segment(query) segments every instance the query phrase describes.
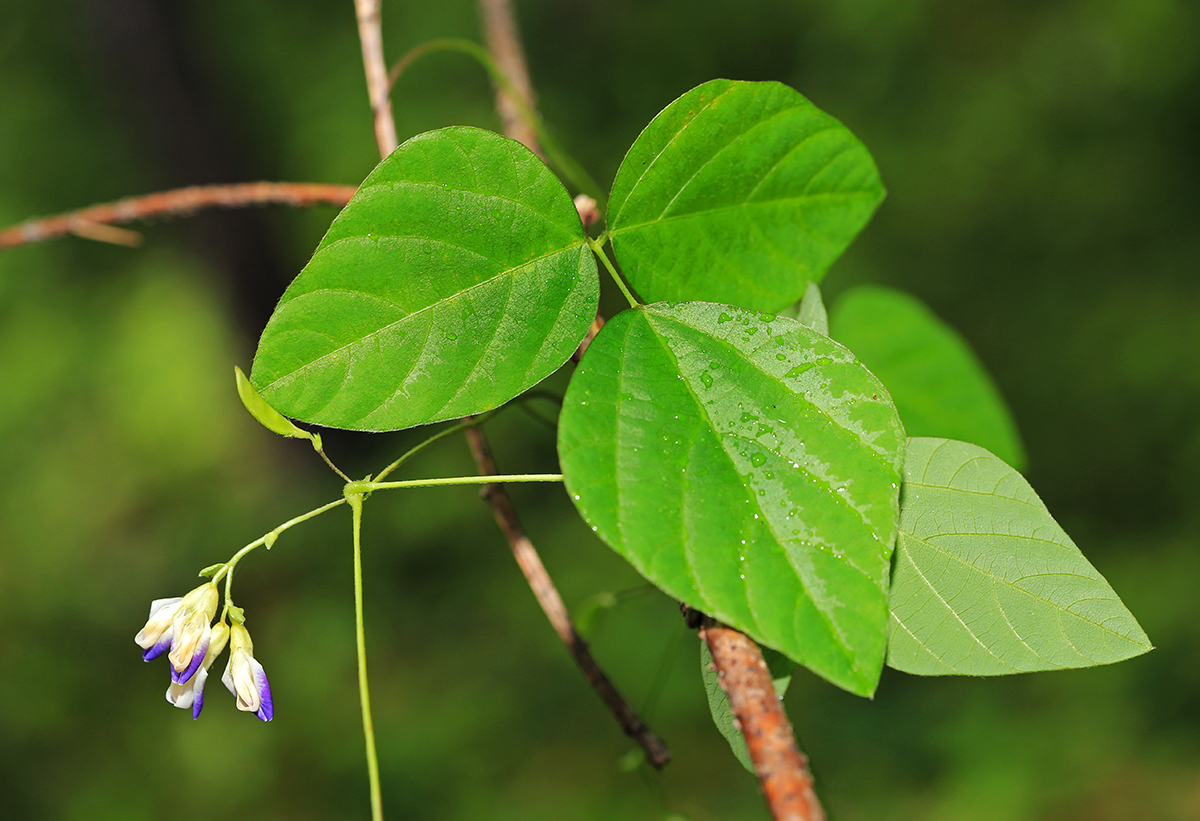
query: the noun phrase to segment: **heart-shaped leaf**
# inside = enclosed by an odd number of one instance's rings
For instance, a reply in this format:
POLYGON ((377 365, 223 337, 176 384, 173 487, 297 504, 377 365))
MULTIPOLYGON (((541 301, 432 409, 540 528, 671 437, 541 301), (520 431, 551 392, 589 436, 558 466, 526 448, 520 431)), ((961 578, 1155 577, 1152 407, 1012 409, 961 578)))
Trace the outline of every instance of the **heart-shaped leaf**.
POLYGON ((982 364, 961 336, 914 297, 899 291, 873 286, 861 286, 844 293, 836 303, 829 322, 833 337, 850 349, 888 386, 909 436, 934 436, 968 441, 986 448, 1019 469, 1025 464, 1024 450, 1009 410, 982 364))
POLYGON ((1021 475, 987 451, 969 443, 934 438, 910 438, 905 459, 900 533, 891 585, 888 666, 922 675, 989 675, 1090 666, 1115 662, 1152 650, 1144 632, 1102 576, 1087 561, 1021 475))
POLYGON ((793 320, 710 303, 653 304, 616 315, 590 345, 567 391, 559 423, 559 454, 567 488, 586 522, 636 569, 670 595, 742 631, 854 693, 873 693, 883 661, 889 558, 897 521, 898 486, 904 435, 886 390, 845 348, 793 320))
POLYGON ((261 337, 250 381, 269 404, 287 416, 327 426, 360 430, 393 430, 482 412, 505 402, 552 373, 571 355, 593 321, 598 299, 598 276, 578 215, 564 187, 533 153, 514 141, 481 129, 457 127, 422 134, 401 145, 371 173, 321 241, 311 261, 287 289, 261 337))
POLYGON ((630 284, 646 302, 679 299, 711 300, 774 312, 801 299, 808 281, 817 281, 863 227, 885 194, 876 167, 867 151, 848 129, 790 88, 779 83, 713 80, 686 93, 657 115, 632 145, 614 179, 608 212, 608 226, 615 253, 630 284))

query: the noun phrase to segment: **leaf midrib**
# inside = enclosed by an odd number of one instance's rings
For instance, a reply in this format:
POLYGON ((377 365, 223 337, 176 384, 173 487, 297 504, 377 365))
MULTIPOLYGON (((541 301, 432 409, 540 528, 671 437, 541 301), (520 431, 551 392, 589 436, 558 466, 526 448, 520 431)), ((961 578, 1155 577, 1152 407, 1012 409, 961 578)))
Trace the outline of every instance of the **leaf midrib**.
POLYGON ((754 202, 743 202, 726 205, 659 218, 617 228, 611 228, 609 232, 610 237, 635 230, 698 217, 704 217, 723 212, 740 209, 754 209, 777 206, 807 200, 861 197, 869 194, 869 191, 861 190, 848 192, 826 192, 798 195, 754 202))
MULTIPOLYGON (((1137 644, 1137 642, 1113 630, 1082 615, 1073 612, 1045 598, 1018 586, 1016 582, 1005 579, 988 572, 965 559, 939 547, 926 539, 914 535, 901 527, 901 533, 918 543, 940 554, 946 558, 993 581, 993 588, 997 582, 1008 587, 1013 591, 1029 597, 1060 613, 1065 613, 1108 634, 1133 644, 1137 644)), ((944 602, 940 595, 926 579, 910 552, 908 561, 917 569, 925 582, 940 600, 944 602)), ((1041 573, 1022 577, 1022 579, 1042 576, 1059 575, 1080 577, 1076 573, 1041 573)), ((976 533, 963 535, 990 536, 1001 538, 1010 538, 997 534, 982 534, 976 533)), ((1075 650, 1081 657, 1094 662, 1095 660, 1075 650)), ((1012 631, 1014 636, 1025 645, 1025 642, 1016 632, 1012 631)), ((958 618, 958 614, 946 605, 948 610, 958 618)), ((1070 645, 1071 643, 1064 633, 1063 637, 1070 645)), ((997 607, 1004 612, 997 599, 997 607)), ((1095 580, 1088 577, 1081 577, 1094 582, 1095 580)), ((1063 665, 1054 665, 1061 670, 1063 665)), ((1042 657, 1030 648, 1035 655, 1042 657)), ((1014 538, 1025 538, 1023 537, 1010 537, 1014 538)), ((971 637, 975 638, 973 632, 971 637)))
MULTIPOLYGON (((862 673, 856 654, 848 644, 839 627, 830 613, 818 605, 817 600, 812 594, 806 579, 786 557, 786 550, 784 550, 784 560, 790 568, 816 610, 827 624, 828 631, 855 673, 862 673)), ((717 449, 722 453, 736 473, 736 467, 725 448, 721 437, 716 434, 716 429, 700 398, 687 378, 681 380, 692 398, 707 426, 701 430, 715 436, 717 449)), ((678 361, 662 335, 649 320, 650 314, 643 315, 660 346, 674 365, 677 372, 682 374, 678 361)), ((759 504, 756 498, 751 495, 751 503, 781 549, 784 543, 766 512, 759 504)), ((834 498, 851 510, 868 529, 870 528, 857 510, 835 494, 834 498)), ((753 605, 751 598, 746 594, 746 601, 761 632, 761 620, 753 605)), ((871 576, 856 565, 850 564, 857 572, 878 588, 871 576)), ((714 341, 731 348, 740 358, 745 359, 741 351, 722 340, 712 337, 714 341)), ((825 484, 805 468, 805 473, 818 482, 825 484)), ((886 591, 880 590, 882 594, 886 597, 886 591)), ((669 317, 661 317, 670 321, 669 317)))
MULTIPOLYGON (((514 276, 523 270, 541 261, 583 246, 584 242, 580 241, 531 259, 511 268, 503 269, 481 281, 440 299, 374 330, 281 375, 257 389, 261 392, 267 391, 279 382, 309 369, 342 352, 360 345, 367 340, 448 302, 459 298, 504 276, 514 276)), ((347 288, 321 288, 296 296, 309 296, 322 293, 347 293, 375 298, 393 305, 390 301, 365 291, 357 291, 347 288)))

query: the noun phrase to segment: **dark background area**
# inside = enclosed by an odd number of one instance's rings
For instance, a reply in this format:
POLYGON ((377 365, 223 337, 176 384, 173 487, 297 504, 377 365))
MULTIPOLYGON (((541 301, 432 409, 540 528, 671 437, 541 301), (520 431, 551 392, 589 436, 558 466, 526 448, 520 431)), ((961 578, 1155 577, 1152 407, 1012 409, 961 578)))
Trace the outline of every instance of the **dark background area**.
MULTIPOLYGON (((799 670, 785 701, 833 819, 1194 819, 1200 817, 1200 451, 1199 8, 1181 0, 711 2, 532 0, 516 3, 542 112, 563 143, 605 185, 643 125, 677 95, 712 77, 785 81, 848 125, 874 153, 890 193, 876 218, 824 282, 828 299, 856 283, 877 282, 912 291, 970 340, 1010 403, 1029 452, 1028 478, 1057 518, 1139 618, 1157 650, 1113 667, 992 679, 922 679, 886 671, 874 701, 855 698, 799 670)), ((269 208, 141 224, 147 242, 136 250, 71 238, 0 253, 0 811, 12 819, 363 818, 368 805, 355 680, 349 515, 340 509, 291 532, 241 565, 237 593, 275 693, 276 719, 267 725, 238 712, 214 676, 201 721, 165 704, 166 664, 143 665, 133 640, 152 599, 186 593, 196 573, 290 517, 340 495, 340 485, 304 444, 272 438, 247 417, 233 392, 232 365, 249 366, 258 333, 287 282, 301 269, 335 211, 269 208)), ((588 532, 558 489, 515 488, 516 502, 571 608, 606 590, 623 600, 592 635, 598 658, 677 756, 662 776, 619 767, 630 746, 557 643, 474 489, 377 494, 365 514, 367 633, 386 810, 391 819, 765 819, 754 780, 737 765, 707 716, 695 645, 673 608, 588 532)), ((351 0, 311 5, 271 0, 6 0, 0 8, 0 224, 181 185, 258 179, 358 183, 377 161, 351 0)), ((392 95, 401 138, 452 123, 497 128, 487 78, 461 55, 435 55, 414 65, 392 95)), ((384 3, 384 41, 389 59, 434 36, 478 37, 474 3, 384 3)), ((489 426, 504 470, 554 471, 553 434, 517 411, 489 426)), ((329 433, 326 450, 354 475, 375 471, 425 434, 417 431, 377 436, 329 433)), ((405 477, 473 472, 464 443, 450 438, 417 461, 405 477)))

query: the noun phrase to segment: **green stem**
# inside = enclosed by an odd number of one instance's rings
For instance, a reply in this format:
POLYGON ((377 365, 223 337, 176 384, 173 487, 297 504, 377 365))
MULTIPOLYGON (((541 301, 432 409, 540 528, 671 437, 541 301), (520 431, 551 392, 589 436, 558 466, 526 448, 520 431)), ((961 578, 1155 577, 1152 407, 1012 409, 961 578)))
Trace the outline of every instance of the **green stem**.
POLYGON ((375 478, 376 482, 381 480, 404 464, 407 460, 424 448, 443 438, 460 431, 482 423, 501 409, 497 409, 480 415, 467 418, 435 434, 412 448, 395 461, 382 470, 375 478))
POLYGON ((346 474, 335 465, 325 453, 322 447, 318 446, 314 448, 315 450, 328 466, 341 478, 345 481, 348 482, 352 481, 347 474, 346 474))
POLYGON ((346 494, 364 494, 377 490, 455 485, 545 482, 563 482, 563 474, 520 474, 518 475, 498 475, 447 477, 443 478, 409 480, 392 482, 361 481, 349 483, 346 487, 346 494))
POLYGON ((265 544, 269 550, 279 535, 294 526, 324 513, 329 510, 347 503, 347 498, 342 498, 302 514, 281 524, 259 538, 240 549, 212 578, 213 583, 219 583, 222 578, 226 579, 225 596, 225 606, 222 613, 222 620, 232 604, 231 587, 234 569, 240 560, 251 551, 265 544))
POLYGON ((509 79, 499 68, 488 51, 477 43, 464 39, 441 38, 428 41, 412 49, 397 62, 389 74, 389 88, 410 65, 422 56, 438 51, 456 51, 472 57, 488 72, 491 78, 514 102, 523 121, 534 130, 548 158, 577 189, 596 200, 598 208, 603 212, 607 198, 601 188, 582 167, 568 154, 547 130, 539 114, 527 104, 509 79))
POLYGON ((640 307, 641 303, 637 300, 616 270, 604 249, 603 242, 589 238, 587 242, 594 254, 598 257, 629 303, 632 308, 640 307))
POLYGON ((363 608, 363 595, 361 549, 361 524, 363 495, 351 490, 348 484, 345 499, 351 505, 353 517, 353 548, 356 638, 359 687, 369 780, 370 797, 373 821, 382 821, 382 800, 373 724, 370 707, 367 673, 363 608))

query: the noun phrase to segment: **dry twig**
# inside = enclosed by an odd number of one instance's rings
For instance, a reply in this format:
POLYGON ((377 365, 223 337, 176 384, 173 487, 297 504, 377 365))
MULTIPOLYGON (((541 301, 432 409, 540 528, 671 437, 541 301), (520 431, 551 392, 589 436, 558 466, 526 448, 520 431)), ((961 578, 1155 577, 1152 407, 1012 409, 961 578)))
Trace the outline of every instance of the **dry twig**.
MULTIPOLYGON (((670 753, 662 742, 641 720, 603 673, 575 629, 563 601, 520 522, 511 501, 502 485, 489 483, 481 491, 509 543, 515 558, 548 619, 591 684, 619 721, 624 731, 643 747, 651 764, 660 769, 670 758, 670 753)), ((382 51, 377 0, 356 0, 368 85, 376 117, 375 130, 381 156, 387 156, 397 145, 388 92, 388 74, 382 51)), ((493 14, 483 13, 490 43, 497 42, 496 48, 505 53, 503 57, 493 49, 493 55, 519 88, 528 89, 528 77, 512 23, 511 11, 505 3, 491 2, 493 14), (491 31, 493 25, 502 26, 506 14, 508 29, 491 31), (515 55, 521 66, 515 69, 511 62, 515 55)), ((481 475, 495 475, 497 471, 486 436, 480 427, 470 427, 466 431, 471 450, 481 475)), ((516 138, 509 128, 520 128, 527 146, 536 151, 536 143, 530 130, 527 134, 518 113, 510 119, 502 112, 506 135, 516 138)))
MULTIPOLYGON (((534 109, 536 102, 514 16, 509 0, 479 0, 478 4, 481 21, 487 46, 502 74, 506 76, 529 109, 534 109)), ((521 115, 520 106, 501 88, 496 85, 496 108, 501 120, 503 133, 507 136, 520 142, 535 153, 544 158, 535 130, 521 115)))
MULTIPOLYGON (((646 752, 648 763, 660 770, 671 758, 671 753, 662 741, 641 719, 599 667, 585 642, 577 632, 563 601, 532 543, 524 531, 509 496, 501 484, 488 484, 480 492, 492 508, 495 519, 509 542, 516 560, 553 627, 592 686, 617 719, 625 733, 635 740, 646 752)), ((498 473, 488 442, 480 427, 471 427, 466 432, 471 450, 481 475, 494 475, 498 473)))
POLYGON ((379 0, 355 0, 355 5, 369 98, 372 107, 375 137, 381 157, 386 157, 397 147, 398 142, 390 100, 388 74, 383 54, 380 7, 379 0))
POLYGON ((156 217, 186 215, 205 208, 218 207, 233 208, 278 203, 302 207, 323 204, 344 206, 357 187, 325 184, 254 182, 238 184, 195 186, 124 199, 50 217, 29 220, 0 231, 0 249, 32 243, 71 234, 91 239, 130 245, 139 243, 141 235, 113 227, 112 223, 124 223, 156 217))

